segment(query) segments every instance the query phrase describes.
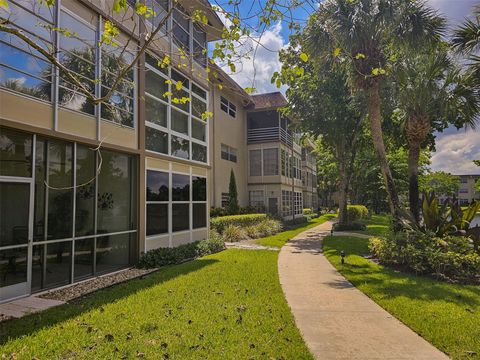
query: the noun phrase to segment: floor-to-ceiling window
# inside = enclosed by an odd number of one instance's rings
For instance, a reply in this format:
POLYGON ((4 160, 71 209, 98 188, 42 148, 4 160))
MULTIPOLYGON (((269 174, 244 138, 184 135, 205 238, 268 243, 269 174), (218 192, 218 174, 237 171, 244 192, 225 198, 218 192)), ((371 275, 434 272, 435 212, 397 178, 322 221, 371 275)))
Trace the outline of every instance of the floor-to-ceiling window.
POLYGON ((0 219, 0 275, 2 288, 20 281, 26 281, 26 267, 31 264, 31 287, 33 291, 60 286, 92 276, 128 267, 132 262, 136 253, 137 211, 137 162, 134 156, 104 149, 97 151, 88 146, 24 133, 0 127, 0 203, 2 215, 0 219), (27 258, 29 233, 33 241, 30 259, 27 258), (30 204, 30 183, 33 196, 30 204), (31 226, 28 220, 32 217, 31 226))
POLYGON ((207 148, 207 123, 205 119, 208 107, 208 92, 203 89, 175 70, 168 67, 164 68, 158 65, 158 60, 146 53, 146 80, 145 93, 146 123, 145 148, 150 151, 202 163, 208 163, 207 148), (170 97, 164 94, 171 94, 170 97))

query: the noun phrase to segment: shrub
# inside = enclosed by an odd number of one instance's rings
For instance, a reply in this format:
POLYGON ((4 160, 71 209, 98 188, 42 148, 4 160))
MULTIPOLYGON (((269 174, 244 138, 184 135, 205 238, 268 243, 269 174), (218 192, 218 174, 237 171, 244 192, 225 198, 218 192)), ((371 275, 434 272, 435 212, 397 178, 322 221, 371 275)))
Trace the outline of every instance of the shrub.
POLYGON ((260 237, 270 236, 279 232, 282 230, 282 225, 280 221, 273 219, 266 219, 257 225, 258 232, 260 237))
POLYGON ((221 251, 225 249, 224 240, 216 233, 211 233, 209 239, 186 244, 171 248, 160 248, 148 251, 142 254, 137 265, 140 268, 153 268, 168 265, 177 264, 203 256, 221 251))
POLYGON ((363 224, 356 222, 348 222, 350 223, 343 224, 337 223, 333 224, 333 230, 336 231, 362 231, 366 230, 366 226, 363 224))
POLYGON ((223 238, 225 242, 237 242, 246 239, 247 236, 244 230, 240 227, 235 225, 229 224, 224 229, 221 235, 223 238))
POLYGON ((480 283, 480 256, 474 252, 470 246, 467 238, 455 236, 435 237, 433 233, 413 232, 414 231, 395 235, 387 238, 371 238, 369 246, 371 251, 383 264, 400 266, 420 274, 428 274, 440 278, 455 281, 480 283))
POLYGON ((223 234, 225 228, 229 225, 234 225, 241 228, 245 228, 245 227, 257 224, 268 218, 266 214, 247 214, 245 215, 234 215, 218 217, 211 219, 210 222, 211 228, 221 234, 223 234))
POLYGON ((313 213, 313 210, 310 208, 304 208, 302 212, 302 213, 304 216, 309 215, 313 213))
POLYGON ((210 218, 212 218, 222 216, 226 216, 227 214, 226 210, 223 208, 218 208, 212 207, 210 210, 210 218))
POLYGON ((347 205, 347 217, 349 222, 352 222, 357 221, 361 219, 367 218, 369 215, 368 208, 363 205, 347 205))

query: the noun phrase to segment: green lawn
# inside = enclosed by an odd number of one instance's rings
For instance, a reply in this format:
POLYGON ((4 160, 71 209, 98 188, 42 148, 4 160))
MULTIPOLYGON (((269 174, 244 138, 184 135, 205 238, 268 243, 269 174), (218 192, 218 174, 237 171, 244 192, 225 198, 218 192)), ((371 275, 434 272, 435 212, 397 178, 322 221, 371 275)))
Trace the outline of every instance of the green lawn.
POLYGON ((375 236, 384 236, 388 234, 390 225, 390 217, 386 215, 372 215, 370 219, 361 220, 361 223, 365 224, 367 228, 365 231, 356 231, 356 232, 368 235, 375 236))
POLYGON ((454 359, 480 359, 480 286, 466 286, 449 284, 428 278, 409 275, 388 269, 367 260, 360 255, 368 253, 368 240, 351 237, 327 237, 324 243, 324 254, 335 267, 354 285, 393 315, 454 359), (341 266, 339 254, 340 250, 346 250, 346 265, 341 266))
POLYGON ((306 230, 319 225, 337 216, 334 214, 326 214, 314 219, 313 219, 307 223, 301 224, 297 226, 292 229, 279 233, 275 235, 263 238, 256 240, 256 243, 261 245, 280 248, 288 241, 300 233, 306 230))
POLYGON ((76 303, 64 305, 38 314, 0 324, 0 358, 33 359, 64 359, 68 358, 91 359, 137 359, 312 359, 296 327, 280 286, 277 271, 277 252, 265 251, 236 250, 232 249, 180 265, 167 267, 154 274, 100 291, 76 303))

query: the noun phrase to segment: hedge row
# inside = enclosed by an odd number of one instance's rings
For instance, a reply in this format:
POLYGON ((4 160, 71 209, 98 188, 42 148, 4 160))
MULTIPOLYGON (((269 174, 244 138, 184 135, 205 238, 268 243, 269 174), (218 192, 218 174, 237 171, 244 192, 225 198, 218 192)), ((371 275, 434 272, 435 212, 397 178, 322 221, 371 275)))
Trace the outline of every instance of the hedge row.
POLYGON ((235 215, 225 216, 213 218, 210 221, 211 229, 216 231, 221 234, 225 229, 226 227, 231 225, 241 227, 245 227, 259 224, 261 222, 267 219, 267 214, 246 214, 244 215, 235 215))
POLYGON ((199 241, 178 246, 179 247, 159 248, 148 251, 142 254, 139 260, 138 267, 141 268, 153 268, 168 265, 177 264, 203 256, 221 251, 225 249, 224 240, 217 234, 211 234, 210 239, 199 241))

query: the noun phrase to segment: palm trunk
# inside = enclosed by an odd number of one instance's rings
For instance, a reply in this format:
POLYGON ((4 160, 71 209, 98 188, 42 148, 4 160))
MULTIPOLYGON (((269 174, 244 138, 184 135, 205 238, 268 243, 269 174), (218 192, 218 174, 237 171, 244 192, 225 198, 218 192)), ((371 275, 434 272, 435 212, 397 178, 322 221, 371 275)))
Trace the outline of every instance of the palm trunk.
POLYGON ((420 221, 420 205, 419 192, 418 175, 418 171, 420 151, 420 143, 416 141, 414 142, 410 142, 409 147, 408 167, 409 187, 409 200, 410 210, 416 222, 419 223, 420 221))
POLYGON ((418 173, 421 145, 425 140, 431 130, 430 121, 428 117, 421 111, 417 111, 415 114, 408 118, 405 128, 406 137, 409 147, 408 166, 409 188, 409 200, 410 210, 416 222, 420 223, 420 203, 419 194, 418 173))
POLYGON ((349 180, 348 181, 347 167, 345 163, 345 157, 343 154, 339 154, 338 158, 339 172, 340 179, 339 190, 339 218, 338 222, 342 225, 348 223, 347 208, 347 196, 349 180))
POLYGON ((400 219, 400 203, 398 195, 387 159, 383 137, 383 133, 381 125, 381 110, 380 108, 381 104, 379 92, 379 86, 377 82, 375 82, 370 87, 368 91, 368 110, 371 133, 373 142, 377 155, 381 171, 385 184, 389 200, 390 209, 394 220, 395 227, 397 227, 400 219))

